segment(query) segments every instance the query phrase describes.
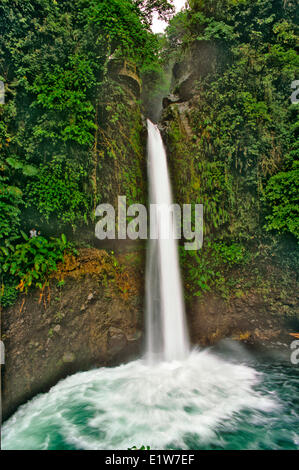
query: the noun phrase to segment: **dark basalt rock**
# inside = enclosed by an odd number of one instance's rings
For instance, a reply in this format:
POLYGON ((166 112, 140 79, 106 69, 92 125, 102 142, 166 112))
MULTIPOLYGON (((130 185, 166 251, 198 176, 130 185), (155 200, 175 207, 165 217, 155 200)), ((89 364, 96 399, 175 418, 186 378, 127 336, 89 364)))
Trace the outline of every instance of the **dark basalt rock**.
POLYGON ((180 102, 180 98, 179 95, 171 94, 169 95, 163 99, 163 108, 167 108, 169 105, 173 104, 178 103, 180 102))
POLYGON ((127 339, 125 334, 121 329, 113 327, 112 326, 109 330, 108 337, 108 350, 110 354, 116 354, 120 352, 126 347, 127 343, 127 339))

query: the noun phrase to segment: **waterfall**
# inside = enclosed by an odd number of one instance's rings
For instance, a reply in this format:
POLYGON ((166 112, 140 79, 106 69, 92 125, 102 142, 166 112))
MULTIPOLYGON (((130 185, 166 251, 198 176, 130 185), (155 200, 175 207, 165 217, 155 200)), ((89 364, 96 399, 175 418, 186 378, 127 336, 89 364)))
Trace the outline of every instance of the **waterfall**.
POLYGON ((179 268, 177 243, 172 237, 164 238, 163 225, 173 225, 173 220, 170 207, 172 198, 165 151, 160 133, 156 126, 148 122, 148 164, 151 204, 165 204, 169 208, 158 221, 159 237, 149 241, 146 280, 147 312, 147 351, 150 361, 138 360, 115 368, 107 367, 78 373, 60 382, 47 393, 39 395, 19 409, 2 427, 2 450, 125 450, 133 447, 140 448, 145 445, 154 450, 202 450, 229 449, 244 450, 261 449, 294 450, 299 448, 298 425, 298 378, 294 369, 275 360, 274 364, 268 360, 260 364, 239 345, 223 344, 216 354, 210 349, 189 351, 189 346, 179 268), (258 371, 253 368, 253 364, 259 364, 258 371))
POLYGON ((174 218, 171 210, 172 200, 171 186, 168 172, 166 152, 159 129, 148 119, 148 166, 149 188, 149 201, 152 206, 151 218, 156 218, 158 236, 156 240, 150 237, 147 260, 146 285, 146 313, 147 355, 150 361, 168 361, 184 359, 188 354, 190 348, 186 325, 184 304, 178 257, 178 244, 173 236, 164 237, 165 229, 170 228, 170 233, 174 234, 174 218), (159 217, 158 208, 164 206, 163 217, 159 217))

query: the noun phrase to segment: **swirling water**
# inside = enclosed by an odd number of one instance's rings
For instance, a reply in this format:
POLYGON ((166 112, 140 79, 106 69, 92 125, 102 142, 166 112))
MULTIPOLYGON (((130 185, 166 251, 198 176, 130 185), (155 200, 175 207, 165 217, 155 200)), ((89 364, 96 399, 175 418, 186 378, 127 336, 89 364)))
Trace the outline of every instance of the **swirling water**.
POLYGON ((141 360, 114 368, 104 368, 76 374, 60 382, 46 394, 39 395, 19 409, 2 427, 2 449, 94 450, 101 449, 127 449, 133 446, 149 445, 153 449, 299 449, 298 417, 299 413, 299 379, 298 368, 286 363, 258 361, 244 358, 238 362, 209 350, 194 351, 184 361, 163 362, 153 365, 141 360))

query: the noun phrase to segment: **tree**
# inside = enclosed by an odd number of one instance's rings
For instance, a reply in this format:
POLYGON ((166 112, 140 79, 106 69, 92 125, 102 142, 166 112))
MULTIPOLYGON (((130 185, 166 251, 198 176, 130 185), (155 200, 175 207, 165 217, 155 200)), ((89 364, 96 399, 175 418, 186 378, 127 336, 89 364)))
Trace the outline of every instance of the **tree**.
POLYGON ((148 24, 152 24, 152 16, 154 12, 158 13, 161 19, 168 21, 174 12, 173 0, 167 1, 169 0, 134 0, 134 2, 143 14, 148 24))

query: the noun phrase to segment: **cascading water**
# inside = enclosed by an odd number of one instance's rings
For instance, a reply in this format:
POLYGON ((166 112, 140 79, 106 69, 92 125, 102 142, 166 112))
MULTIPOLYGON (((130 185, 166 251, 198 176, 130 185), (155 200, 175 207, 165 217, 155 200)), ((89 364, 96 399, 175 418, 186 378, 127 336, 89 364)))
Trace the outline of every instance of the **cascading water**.
POLYGON ((156 219, 158 239, 150 239, 147 264, 146 283, 147 353, 150 360, 181 360, 187 357, 190 349, 185 319, 184 305, 179 266, 177 242, 174 237, 174 218, 171 210, 172 198, 170 181, 168 171, 166 154, 159 128, 148 120, 148 170, 150 203, 153 208, 150 216, 156 219), (164 210, 161 218, 159 211, 163 206, 164 210))
MULTIPOLYGON (((76 374, 60 382, 46 394, 40 395, 21 407, 2 427, 2 449, 70 450, 125 449, 135 446, 147 445, 154 449, 299 449, 298 420, 298 375, 290 364, 258 363, 250 356, 244 355, 241 346, 235 345, 232 350, 223 350, 222 355, 209 350, 187 352, 189 348, 179 270, 177 243, 173 240, 163 240, 162 224, 172 225, 170 211, 165 212, 163 222, 158 226, 160 237, 150 242, 147 271, 147 353, 153 361, 138 360, 115 368, 104 368, 76 374)), ((150 203, 157 204, 171 204, 171 192, 167 168, 166 156, 159 129, 149 121, 149 159, 150 203)))

